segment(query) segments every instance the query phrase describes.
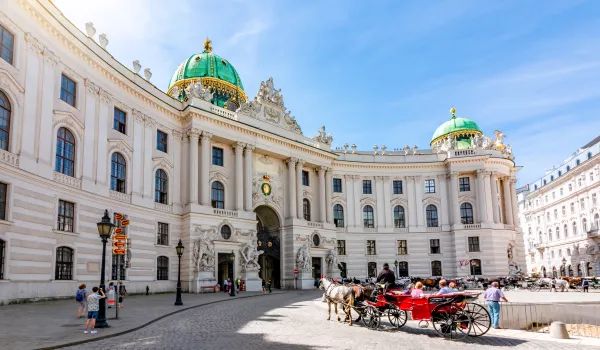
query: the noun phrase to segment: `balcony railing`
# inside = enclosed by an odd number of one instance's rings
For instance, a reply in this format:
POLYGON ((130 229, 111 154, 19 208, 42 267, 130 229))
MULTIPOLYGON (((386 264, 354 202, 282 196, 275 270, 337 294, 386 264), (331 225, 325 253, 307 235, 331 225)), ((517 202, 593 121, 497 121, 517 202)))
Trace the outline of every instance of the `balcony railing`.
POLYGON ((336 232, 343 233, 347 232, 347 228, 345 227, 336 227, 336 232))
POLYGON ((441 231, 441 227, 427 227, 427 232, 439 232, 441 231))
POLYGON ((323 223, 319 222, 316 222, 308 221, 308 226, 314 228, 321 228, 322 230, 323 226, 323 223))
POLYGON ((223 209, 213 208, 213 214, 216 215, 220 216, 231 217, 233 218, 238 217, 238 212, 235 210, 229 210, 223 209))
POLYGON ((371 228, 363 227, 363 232, 366 233, 375 233, 377 232, 377 228, 371 228))
POLYGON ((399 227, 401 228, 395 228, 394 227, 393 232, 398 233, 406 233, 408 232, 408 228, 404 227, 399 227))
POLYGON ((131 203, 131 195, 115 191, 111 190, 110 189, 109 194, 110 198, 118 200, 123 202, 130 203, 131 203))
POLYGON ((465 224, 464 227, 464 229, 477 229, 481 228, 481 224, 465 224))
POLYGON ((173 211, 173 207, 171 205, 167 205, 155 202, 154 203, 154 209, 157 210, 165 212, 170 213, 173 211))

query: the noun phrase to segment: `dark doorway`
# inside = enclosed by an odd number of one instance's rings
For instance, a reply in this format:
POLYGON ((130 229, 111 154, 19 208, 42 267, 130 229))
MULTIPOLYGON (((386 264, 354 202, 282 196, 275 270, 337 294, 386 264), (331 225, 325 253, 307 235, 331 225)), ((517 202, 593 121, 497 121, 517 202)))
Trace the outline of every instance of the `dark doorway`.
POLYGON ((312 274, 313 279, 320 279, 322 274, 321 265, 321 258, 314 258, 313 256, 312 261, 312 266, 313 276, 312 274))
POLYGON ((232 255, 228 253, 218 253, 218 274, 217 279, 222 289, 224 285, 224 280, 229 279, 233 280, 233 264, 230 257, 232 255))
POLYGON ((275 211, 267 206, 260 206, 255 209, 257 220, 257 249, 264 252, 259 258, 260 271, 259 276, 266 282, 271 281, 271 287, 281 289, 281 260, 280 237, 280 221, 275 211))

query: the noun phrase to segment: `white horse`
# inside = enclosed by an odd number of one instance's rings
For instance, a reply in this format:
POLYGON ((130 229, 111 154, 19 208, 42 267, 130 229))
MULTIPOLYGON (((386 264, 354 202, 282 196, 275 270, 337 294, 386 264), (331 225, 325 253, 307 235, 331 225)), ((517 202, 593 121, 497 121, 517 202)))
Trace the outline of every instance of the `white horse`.
POLYGON ((342 303, 342 309, 345 314, 344 323, 349 319, 349 325, 352 326, 353 322, 351 314, 351 309, 354 305, 355 296, 354 295, 355 292, 353 288, 348 286, 334 284, 334 283, 326 278, 322 278, 320 282, 319 288, 325 291, 325 297, 328 304, 328 321, 331 317, 331 305, 333 302, 335 311, 338 321, 341 321, 337 310, 338 303, 342 303))
MULTIPOLYGON (((561 288, 561 291, 567 291, 568 293, 569 285, 568 281, 561 279, 556 278, 555 283, 556 289, 561 288)), ((543 285, 553 286, 552 285, 552 278, 542 278, 538 281, 543 285)))

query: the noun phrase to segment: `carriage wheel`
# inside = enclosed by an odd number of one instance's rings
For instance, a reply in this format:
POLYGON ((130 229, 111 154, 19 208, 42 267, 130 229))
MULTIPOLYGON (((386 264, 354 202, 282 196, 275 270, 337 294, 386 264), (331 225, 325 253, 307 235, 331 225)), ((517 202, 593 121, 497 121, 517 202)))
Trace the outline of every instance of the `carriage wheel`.
POLYGON ((468 303, 463 311, 468 312, 472 320, 472 323, 470 331, 468 335, 474 337, 483 335, 487 333, 491 327, 491 318, 489 313, 487 309, 483 306, 478 304, 472 303, 468 303))
POLYGON ((468 336, 472 325, 472 321, 469 313, 448 305, 440 305, 445 309, 440 309, 439 306, 433 310, 431 320, 435 330, 443 337, 451 339, 462 339, 468 336))
MULTIPOLYGON (((577 292, 581 292, 583 291, 583 287, 580 285, 576 285, 575 288, 577 292)), ((567 292, 568 290, 571 286, 568 286, 567 288, 567 292)))
POLYGON ((365 309, 363 316, 362 314, 362 319, 365 326, 372 329, 378 329, 381 324, 381 312, 375 307, 371 306, 367 306, 365 309))
POLYGON ((535 292, 540 291, 541 288, 540 285, 534 284, 529 288, 530 291, 535 292))
POLYGON ((391 304, 390 308, 388 311, 388 318, 393 327, 400 328, 406 324, 407 320, 407 315, 406 311, 402 310, 399 309, 398 306, 391 304))

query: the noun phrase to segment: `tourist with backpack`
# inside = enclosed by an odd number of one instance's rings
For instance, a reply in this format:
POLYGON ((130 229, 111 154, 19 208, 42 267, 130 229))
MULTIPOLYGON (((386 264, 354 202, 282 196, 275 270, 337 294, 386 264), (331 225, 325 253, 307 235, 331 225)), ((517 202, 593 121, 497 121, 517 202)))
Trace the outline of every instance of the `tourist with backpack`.
POLYGON ((86 286, 85 284, 81 284, 78 289, 76 293, 76 301, 78 304, 78 318, 85 317, 86 307, 86 301, 88 294, 87 296, 86 286))

